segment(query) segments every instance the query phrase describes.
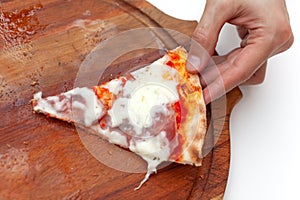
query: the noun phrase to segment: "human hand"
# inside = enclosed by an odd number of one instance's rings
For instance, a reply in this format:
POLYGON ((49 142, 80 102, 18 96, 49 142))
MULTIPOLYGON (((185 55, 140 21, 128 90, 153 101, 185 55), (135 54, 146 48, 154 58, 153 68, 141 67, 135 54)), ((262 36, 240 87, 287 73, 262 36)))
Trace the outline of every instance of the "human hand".
POLYGON ((187 70, 193 73, 200 73, 205 102, 208 103, 218 98, 238 85, 245 83, 255 84, 263 81, 266 68, 266 63, 267 59, 288 49, 293 44, 293 36, 286 7, 284 0, 207 0, 205 8, 201 19, 193 34, 192 41, 187 64, 187 70), (210 65, 210 60, 215 50, 219 34, 221 29, 226 22, 237 26, 239 35, 242 39, 240 47, 223 56, 213 56, 212 58, 216 65, 210 65), (199 50, 197 42, 203 47, 203 50, 199 50))

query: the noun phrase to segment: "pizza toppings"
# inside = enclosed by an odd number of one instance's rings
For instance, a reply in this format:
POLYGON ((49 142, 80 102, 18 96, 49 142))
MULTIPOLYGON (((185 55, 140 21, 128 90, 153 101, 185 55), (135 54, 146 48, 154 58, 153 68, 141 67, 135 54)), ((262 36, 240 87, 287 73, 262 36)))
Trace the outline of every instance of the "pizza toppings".
POLYGON ((148 164, 148 169, 144 179, 136 189, 140 188, 147 180, 152 173, 156 171, 158 165, 165 161, 170 161, 187 164, 194 164, 198 166, 201 164, 201 149, 206 128, 205 113, 205 106, 198 77, 188 74, 185 69, 186 55, 186 51, 182 48, 177 48, 152 64, 121 77, 91 88, 76 88, 60 95, 51 97, 41 98, 41 92, 35 94, 33 103, 34 107, 34 111, 43 113, 49 116, 61 119, 69 122, 78 123, 97 132, 101 136, 112 143, 128 149, 142 157, 148 164))
POLYGON ((43 93, 39 92, 34 95, 34 111, 39 112, 43 112, 51 117, 55 117, 69 122, 81 123, 88 127, 96 123, 97 123, 98 119, 102 118, 105 113, 103 103, 99 102, 93 90, 88 88, 76 88, 58 96, 52 96, 42 99, 41 97, 43 93))

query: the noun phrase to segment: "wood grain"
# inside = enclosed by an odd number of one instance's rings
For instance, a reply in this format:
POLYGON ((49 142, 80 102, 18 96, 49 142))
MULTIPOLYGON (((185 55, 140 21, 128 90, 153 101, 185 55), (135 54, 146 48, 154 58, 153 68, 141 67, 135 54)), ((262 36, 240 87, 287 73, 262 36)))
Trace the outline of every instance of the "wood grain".
MULTIPOLYGON (((97 45, 122 32, 136 28, 151 27, 162 27, 178 31, 185 35, 190 36, 196 26, 196 22, 188 22, 172 18, 162 13, 157 9, 144 1, 131 0, 127 1, 108 0, 80 1, 54 0, 36 1, 29 0, 11 1, 7 0, 1 3, 0 13, 8 19, 7 24, 0 24, 0 117, 0 199, 135 199, 139 198, 152 199, 220 199, 225 191, 228 174, 230 158, 229 116, 232 109, 241 96, 239 89, 235 89, 226 96, 210 105, 211 113, 211 127, 212 132, 219 131, 218 140, 214 137, 208 138, 208 142, 217 143, 205 159, 201 168, 186 165, 172 164, 160 170, 157 175, 153 175, 147 183, 137 192, 132 189, 139 184, 144 175, 123 172, 112 169, 102 164, 90 154, 83 144, 74 126, 54 119, 46 118, 41 115, 33 114, 30 103, 33 93, 42 90, 45 96, 52 95, 67 91, 73 87, 79 68, 88 55, 97 45), (11 22, 19 23, 16 28, 11 22), (224 107, 226 112, 220 112, 224 107)), ((119 58, 111 64, 100 81, 105 80, 124 72, 123 66, 137 67, 151 62, 161 56, 161 52, 154 49, 145 51, 131 52, 119 58)), ((157 31, 153 32, 166 48, 171 48, 177 45, 186 45, 184 37, 167 31, 157 31)))

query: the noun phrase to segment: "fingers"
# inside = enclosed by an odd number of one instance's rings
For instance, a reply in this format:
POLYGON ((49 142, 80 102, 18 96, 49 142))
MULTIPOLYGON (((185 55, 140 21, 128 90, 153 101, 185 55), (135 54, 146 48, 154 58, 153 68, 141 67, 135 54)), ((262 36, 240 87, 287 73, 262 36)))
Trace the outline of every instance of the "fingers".
POLYGON ((206 74, 201 75, 204 77, 205 81, 209 80, 207 85, 203 91, 205 102, 208 103, 218 98, 238 85, 239 85, 247 80, 257 71, 259 66, 261 66, 267 57, 267 52, 263 45, 249 45, 244 48, 240 48, 232 52, 225 62, 218 66, 219 73, 213 73, 214 77, 206 78, 209 76, 206 74))
POLYGON ((198 73, 204 69, 210 59, 211 55, 213 55, 218 38, 219 33, 221 29, 224 24, 228 19, 229 7, 224 8, 227 1, 214 2, 216 1, 207 1, 202 17, 200 21, 193 34, 191 45, 187 62, 187 70, 193 73, 198 73))
MULTIPOLYGON (((259 84, 263 82, 265 77, 266 69, 267 62, 266 61, 270 55, 270 44, 261 42, 263 43, 250 43, 246 44, 240 48, 233 51, 227 55, 225 61, 222 55, 223 62, 219 63, 216 63, 216 65, 209 67, 201 72, 201 82, 203 85, 204 91, 203 91, 205 102, 208 103, 218 98, 238 85, 243 84, 247 85, 252 84, 259 84)), ((287 40, 280 45, 278 47, 274 53, 275 54, 282 52, 288 49, 293 44, 294 38, 292 32, 287 40)), ((219 57, 218 60, 222 60, 219 57)))
POLYGON ((212 59, 214 62, 212 65, 208 66, 202 71, 200 73, 201 80, 201 84, 203 88, 210 84, 211 83, 227 69, 231 66, 234 60, 237 55, 241 50, 241 48, 239 48, 232 51, 228 54, 223 56, 213 56, 212 59))
MULTIPOLYGON (((226 61, 224 61, 224 62, 216 64, 217 65, 211 66, 207 68, 201 72, 200 77, 201 84, 203 88, 207 87, 207 85, 211 84, 214 80, 223 73, 229 66, 230 68, 230 62, 226 61)), ((263 65, 259 67, 249 79, 242 83, 244 85, 253 85, 260 84, 264 81, 266 72, 267 64, 267 60, 266 62, 262 64, 263 65)), ((222 58, 224 57, 223 55, 222 58)))

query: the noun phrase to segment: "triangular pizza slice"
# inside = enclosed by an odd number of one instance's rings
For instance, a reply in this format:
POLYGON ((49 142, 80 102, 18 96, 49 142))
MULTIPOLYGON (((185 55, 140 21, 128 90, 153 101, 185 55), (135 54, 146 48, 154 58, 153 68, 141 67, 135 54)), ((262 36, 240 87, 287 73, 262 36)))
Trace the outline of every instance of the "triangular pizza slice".
POLYGON ((148 172, 138 188, 148 179, 151 173, 155 172, 158 165, 165 161, 169 161, 184 164, 188 164, 200 166, 202 158, 201 152, 206 130, 206 108, 198 75, 193 75, 188 73, 185 68, 186 64, 187 52, 183 47, 179 47, 169 51, 160 59, 147 66, 97 86, 76 88, 64 93, 54 96, 43 98, 41 92, 35 93, 33 101, 33 107, 34 111, 40 113, 72 123, 77 123, 85 127, 90 128, 109 142, 120 146, 129 150, 142 157, 148 163, 148 172))

